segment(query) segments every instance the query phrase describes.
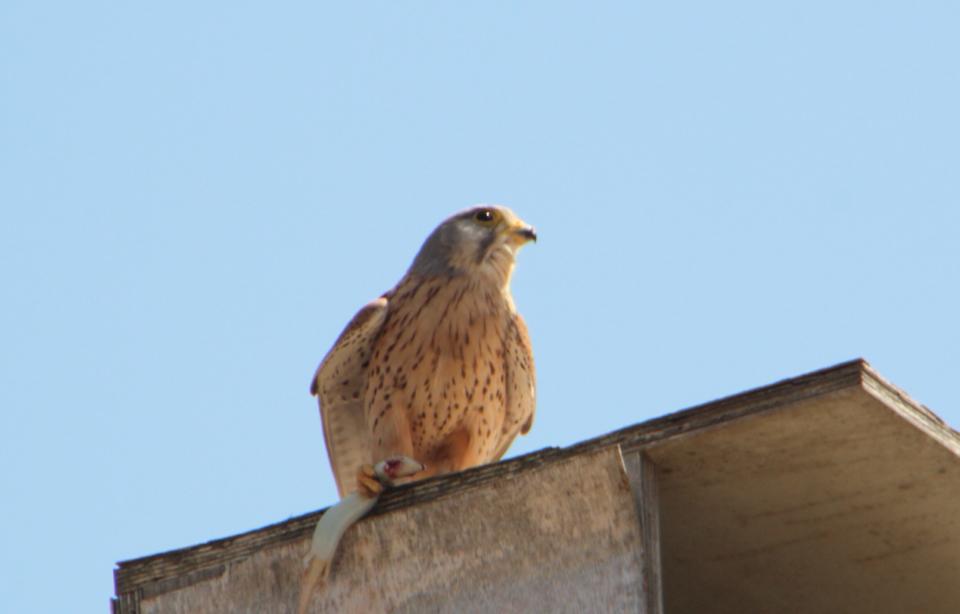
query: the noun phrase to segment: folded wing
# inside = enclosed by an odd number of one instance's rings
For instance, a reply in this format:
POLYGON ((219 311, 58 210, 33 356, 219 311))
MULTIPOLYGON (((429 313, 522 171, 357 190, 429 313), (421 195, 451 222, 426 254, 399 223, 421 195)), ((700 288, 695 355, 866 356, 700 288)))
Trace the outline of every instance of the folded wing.
POLYGON ((366 424, 363 404, 371 349, 386 317, 388 298, 384 296, 364 306, 348 324, 318 368, 311 386, 311 393, 318 397, 328 455, 341 498, 356 489, 355 479, 361 464, 372 464, 370 433, 366 424))
POLYGON ((532 347, 525 322, 520 315, 514 313, 509 326, 504 349, 504 363, 507 389, 506 400, 506 413, 500 443, 493 461, 502 457, 518 434, 526 434, 530 429, 533 421, 536 402, 536 378, 532 347))

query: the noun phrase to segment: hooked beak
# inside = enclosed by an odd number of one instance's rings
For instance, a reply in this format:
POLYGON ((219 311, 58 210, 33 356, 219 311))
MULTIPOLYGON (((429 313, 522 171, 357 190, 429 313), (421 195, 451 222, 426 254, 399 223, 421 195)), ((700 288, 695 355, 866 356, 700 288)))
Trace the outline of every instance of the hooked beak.
POLYGON ((510 242, 518 247, 528 242, 537 242, 537 233, 533 227, 522 222, 518 221, 508 229, 510 242))
POLYGON ((537 242, 537 235, 535 229, 531 226, 524 226, 516 231, 524 240, 528 241, 537 242))

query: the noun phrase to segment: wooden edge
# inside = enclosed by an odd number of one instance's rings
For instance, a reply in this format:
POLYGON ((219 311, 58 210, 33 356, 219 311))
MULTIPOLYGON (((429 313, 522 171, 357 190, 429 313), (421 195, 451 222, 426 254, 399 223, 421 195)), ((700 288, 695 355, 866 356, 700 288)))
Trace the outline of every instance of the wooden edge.
POLYGON ((642 544, 641 556, 644 598, 641 614, 664 614, 663 601, 660 535, 660 504, 656 466, 640 449, 621 455, 636 506, 637 518, 640 525, 642 544))
POLYGON ((601 442, 619 444, 627 451, 644 448, 653 444, 718 427, 740 419, 788 407, 799 402, 847 389, 860 387, 868 362, 857 359, 726 397, 672 413, 575 445, 571 449, 595 445, 601 442))
POLYGON ((925 406, 912 399, 907 393, 884 378, 869 365, 865 365, 863 383, 864 389, 906 421, 951 452, 956 456, 960 457, 960 434, 948 425, 938 416, 925 406))
POLYGON ((118 597, 111 600, 111 606, 112 614, 140 614, 140 603, 141 595, 139 590, 134 589, 125 593, 118 593, 118 597))
MULTIPOLYGON (((851 361, 734 395, 627 427, 565 448, 548 448, 522 456, 457 473, 439 476, 397 487, 386 492, 369 516, 375 516, 437 498, 450 496, 493 480, 509 479, 513 476, 565 458, 612 446, 620 446, 626 454, 656 442, 713 427, 735 420, 784 407, 800 401, 852 387, 860 387, 865 373, 872 371, 863 359, 851 361)), ((120 597, 149 583, 153 583, 187 573, 215 567, 235 559, 245 557, 263 548, 305 538, 313 529, 323 510, 298 516, 245 533, 163 553, 120 562, 114 572, 116 594, 120 597)))
MULTIPOLYGON (((211 541, 203 544, 121 563, 115 571, 115 586, 118 596, 137 590, 143 599, 222 575, 229 561, 247 557, 263 549, 290 542, 308 539, 323 511, 304 515, 235 536, 211 541)), ((376 508, 358 522, 365 522, 374 517, 421 503, 455 496, 470 489, 479 488, 492 481, 501 481, 588 455, 614 453, 608 445, 568 455, 558 448, 548 448, 535 453, 500 463, 485 465, 468 471, 396 487, 384 493, 376 508)))
MULTIPOLYGON (((298 539, 312 531, 322 511, 303 515, 234 536, 210 541, 202 544, 123 562, 114 571, 115 588, 117 597, 122 597, 131 591, 142 592, 143 586, 149 583, 155 584, 189 574, 199 573, 205 576, 208 569, 216 569, 228 561, 248 556, 264 548, 298 539)), ((186 577, 186 585, 192 583, 186 577)))

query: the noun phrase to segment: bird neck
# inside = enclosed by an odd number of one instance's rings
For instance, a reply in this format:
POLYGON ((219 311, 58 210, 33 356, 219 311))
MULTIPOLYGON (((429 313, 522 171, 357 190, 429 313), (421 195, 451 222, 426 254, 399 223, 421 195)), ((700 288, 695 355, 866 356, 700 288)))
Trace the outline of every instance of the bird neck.
POLYGON ((509 287, 515 264, 515 250, 511 245, 500 244, 489 250, 480 260, 470 257, 443 260, 432 257, 428 250, 422 250, 413 263, 407 273, 408 278, 428 279, 433 278, 462 279, 474 285, 496 290, 510 297, 509 287))
POLYGON ((441 279, 445 281, 446 292, 456 293, 468 291, 477 295, 489 297, 482 303, 493 309, 499 309, 498 305, 506 304, 510 312, 515 312, 515 306, 510 290, 510 282, 515 262, 512 251, 500 254, 498 250, 489 255, 483 263, 474 263, 463 268, 449 268, 442 271, 426 271, 412 269, 391 293, 400 296, 419 293, 425 283, 429 284, 433 281, 441 279))
POLYGON ((483 278, 486 282, 495 286, 508 297, 510 296, 510 283, 515 265, 515 252, 509 245, 503 244, 493 249, 482 262, 478 264, 473 274, 483 278))

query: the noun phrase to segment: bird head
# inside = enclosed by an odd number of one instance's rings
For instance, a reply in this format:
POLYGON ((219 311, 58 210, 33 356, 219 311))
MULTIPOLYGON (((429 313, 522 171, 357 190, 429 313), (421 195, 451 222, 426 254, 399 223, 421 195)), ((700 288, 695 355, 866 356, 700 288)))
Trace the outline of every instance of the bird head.
POLYGON ((455 214, 440 224, 425 241, 413 263, 410 273, 424 276, 447 275, 468 275, 491 276, 505 284, 509 282, 517 251, 525 244, 538 238, 534 228, 522 220, 508 208, 495 205, 484 205, 471 208, 455 214))

